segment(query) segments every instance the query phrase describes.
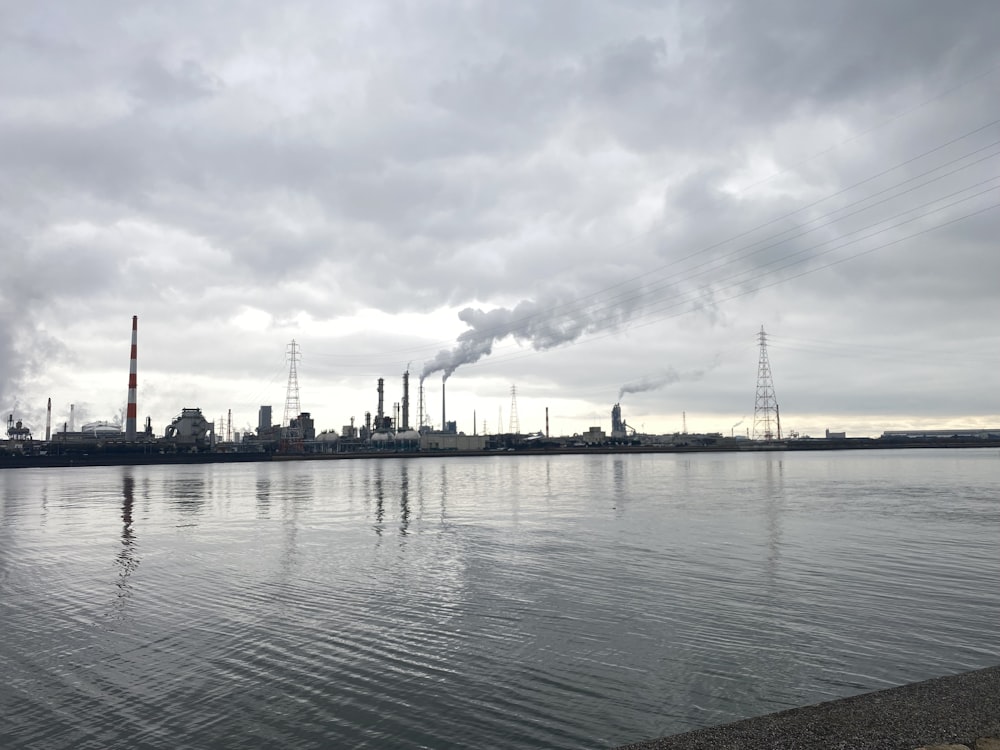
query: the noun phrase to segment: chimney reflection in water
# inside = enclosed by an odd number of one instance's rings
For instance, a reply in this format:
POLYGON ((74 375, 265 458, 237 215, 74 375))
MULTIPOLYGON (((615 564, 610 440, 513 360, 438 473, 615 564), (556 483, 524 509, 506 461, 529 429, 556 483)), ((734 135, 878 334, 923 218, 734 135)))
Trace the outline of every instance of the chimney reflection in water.
POLYGON ((129 580, 131 575, 139 565, 139 560, 136 554, 135 536, 133 530, 133 509, 134 503, 135 481, 130 469, 126 469, 123 478, 122 526, 121 539, 122 548, 116 559, 116 564, 119 569, 117 585, 116 609, 118 618, 124 618, 124 608, 127 601, 132 596, 132 586, 129 580))

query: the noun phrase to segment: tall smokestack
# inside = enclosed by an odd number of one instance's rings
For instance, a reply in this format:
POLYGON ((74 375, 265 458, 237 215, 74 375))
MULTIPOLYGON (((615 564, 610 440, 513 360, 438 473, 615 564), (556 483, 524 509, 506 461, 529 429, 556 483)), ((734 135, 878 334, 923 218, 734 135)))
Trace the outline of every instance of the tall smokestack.
POLYGON ((446 414, 445 401, 446 379, 444 376, 442 379, 442 421, 441 430, 442 432, 446 431, 446 414))
POLYGON ((45 438, 46 442, 51 441, 51 425, 52 405, 51 398, 48 398, 47 412, 46 425, 45 438))
POLYGON ((419 382, 418 391, 418 430, 423 430, 426 422, 426 418, 424 392, 424 382, 422 377, 419 382))
POLYGON ((125 430, 125 436, 128 441, 135 441, 136 435, 137 403, 136 399, 137 379, 137 316, 132 317, 132 328, 128 395, 125 430))
POLYGON ((378 394, 378 404, 376 420, 376 430, 380 430, 383 429, 384 415, 384 379, 379 377, 377 390, 378 394))
POLYGON ((402 425, 401 429, 405 431, 409 429, 409 371, 407 370, 403 375, 403 389, 402 412, 402 425))
POLYGON ((74 433, 75 429, 75 421, 74 414, 75 404, 70 405, 69 427, 69 431, 74 433))

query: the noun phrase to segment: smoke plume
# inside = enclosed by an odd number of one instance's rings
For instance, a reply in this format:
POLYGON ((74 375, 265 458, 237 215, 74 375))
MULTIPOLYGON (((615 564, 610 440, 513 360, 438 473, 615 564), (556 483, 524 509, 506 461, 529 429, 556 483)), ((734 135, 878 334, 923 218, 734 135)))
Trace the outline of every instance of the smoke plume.
POLYGON ((633 293, 619 291, 615 297, 604 304, 575 298, 568 302, 552 299, 543 304, 533 300, 523 300, 512 308, 498 308, 486 311, 469 307, 461 310, 458 317, 470 327, 458 336, 456 345, 451 350, 442 350, 432 359, 424 364, 421 380, 433 373, 441 371, 445 380, 460 366, 474 363, 491 353, 494 345, 505 338, 512 337, 520 343, 528 343, 534 350, 543 351, 574 341, 584 334, 615 329, 629 320, 644 303, 644 294, 638 290, 633 293))
POLYGON ((655 390, 682 380, 700 380, 704 375, 704 371, 700 370, 683 373, 678 373, 672 366, 663 370, 646 375, 621 387, 618 397, 619 401, 626 394, 631 394, 655 390))

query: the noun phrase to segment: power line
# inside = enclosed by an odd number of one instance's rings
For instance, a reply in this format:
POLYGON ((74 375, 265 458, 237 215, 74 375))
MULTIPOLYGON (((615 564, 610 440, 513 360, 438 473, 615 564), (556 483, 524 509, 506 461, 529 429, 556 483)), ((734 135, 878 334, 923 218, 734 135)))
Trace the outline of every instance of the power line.
MULTIPOLYGON (((992 127, 1000 124, 1000 118, 997 118, 879 172, 791 211, 721 240, 693 251, 682 257, 616 283, 602 288, 594 292, 576 297, 572 302, 550 306, 509 322, 509 327, 523 326, 533 320, 553 317, 553 313, 563 310, 563 315, 574 313, 582 302, 603 297, 610 291, 630 284, 647 280, 649 277, 681 263, 719 248, 733 241, 747 237, 762 229, 814 207, 900 169, 992 127)), ((944 166, 958 162, 987 148, 1000 144, 999 140, 946 162, 944 166)), ((503 333, 505 329, 496 328, 492 329, 481 329, 479 334, 503 333)), ((885 190, 910 182, 913 178, 909 178, 885 190)), ((942 167, 938 166, 924 174, 929 174, 942 167)), ((986 158, 991 158, 998 154, 992 154, 986 158)), ((734 253, 722 257, 732 257, 734 253)), ((826 217, 835 212, 829 212, 826 217)), ((982 159, 972 163, 979 163, 982 159)))
MULTIPOLYGON (((649 280, 666 270, 737 240, 748 237, 759 231, 874 181, 982 132, 1000 123, 998 118, 970 130, 830 194, 719 241, 693 251, 658 267, 566 302, 538 309, 527 315, 508 321, 506 327, 477 329, 477 336, 502 338, 536 320, 554 321, 575 316, 588 300, 603 299, 598 307, 589 306, 589 312, 609 311, 710 271, 724 261, 753 255, 822 228, 832 226, 845 219, 876 207, 1000 155, 1000 152, 993 152, 941 174, 934 173, 968 159, 1000 143, 995 141, 953 158, 946 162, 807 221, 737 249, 656 281, 650 287, 649 280), (750 251, 755 245, 774 240, 853 207, 857 210, 787 237, 772 245, 750 251), (629 291, 622 295, 607 297, 609 292, 639 282, 646 282, 641 293, 629 291), (883 195, 909 184, 906 189, 865 206, 875 196, 883 195), (707 271, 692 275, 692 270, 708 267, 707 271), (910 183, 926 177, 926 181, 914 185, 910 183)), ((426 345, 394 351, 399 352, 432 351, 440 345, 426 345)), ((454 339, 440 343, 445 347, 454 345, 454 339)), ((369 357, 365 363, 370 367, 373 361, 369 357)), ((903 212, 890 218, 895 218, 907 212, 903 212)))
MULTIPOLYGON (((1000 203, 995 203, 954 218, 853 254, 789 276, 761 283, 751 288, 746 288, 719 299, 719 303, 727 302, 790 281, 875 252, 900 243, 977 216, 1000 207, 1000 203)), ((653 319, 642 323, 630 322, 630 329, 640 328, 685 314, 687 310, 668 314, 659 314, 653 319)), ((528 351, 490 359, 490 363, 506 362, 539 355, 540 351, 528 351)), ((746 286, 748 282, 758 281, 771 272, 766 273, 728 285, 717 291, 746 286)), ((592 341, 618 335, 618 331, 609 331, 593 335, 587 340, 592 341)), ((866 238, 859 238, 831 248, 822 254, 827 254, 866 238)), ((678 300, 664 309, 669 309, 690 303, 693 298, 689 295, 687 299, 678 300)), ((649 318, 655 313, 662 313, 662 309, 639 316, 649 318)), ((484 360, 465 367, 470 368, 485 364, 484 360)), ((806 261, 797 261, 794 265, 806 261)))
MULTIPOLYGON (((664 275, 665 271, 765 229, 850 192, 986 131, 1000 123, 1000 119, 994 119, 816 200, 647 271, 566 302, 548 306, 510 322, 506 328, 477 329, 477 335, 505 337, 515 328, 533 321, 571 317, 589 300, 601 299, 601 304, 588 308, 593 314, 609 313, 628 303, 648 298, 719 270, 726 261, 745 260, 812 232, 827 228, 998 156, 1000 152, 981 153, 1000 144, 994 141, 814 218, 672 274, 664 275), (644 283, 639 293, 632 290, 608 297, 609 293, 635 283, 644 283), (940 171, 954 165, 950 171, 940 171), (876 196, 886 196, 874 202, 876 196)), ((663 303, 651 306, 630 320, 628 328, 635 328, 682 314, 671 311, 709 294, 718 294, 760 281, 752 288, 721 298, 723 302, 810 274, 967 219, 996 207, 992 206, 802 272, 767 281, 762 280, 897 228, 923 217, 916 217, 853 239, 847 238, 992 181, 985 180, 874 222, 825 241, 710 282, 690 291, 679 292, 663 303), (842 240, 840 244, 811 255, 811 251, 842 240)), ((389 362, 387 355, 433 351, 442 346, 454 346, 454 338, 434 344, 426 344, 380 352, 381 357, 364 354, 318 355, 320 359, 337 362, 341 367, 371 367, 379 362, 389 362), (345 359, 358 360, 358 364, 346 364, 345 359)), ((501 362, 537 355, 538 350, 490 357, 489 362, 501 362)), ((983 195, 983 191, 928 212, 935 213, 983 195)), ((786 169, 743 189, 742 193, 790 170, 786 169)), ((617 332, 588 334, 588 340, 599 339, 617 332)), ((802 164, 835 148, 831 147, 795 164, 802 164)), ((882 126, 877 126, 843 142, 855 140, 882 126)), ((946 94, 941 94, 920 104, 917 108, 946 94)), ((905 112, 887 121, 899 119, 905 112)))

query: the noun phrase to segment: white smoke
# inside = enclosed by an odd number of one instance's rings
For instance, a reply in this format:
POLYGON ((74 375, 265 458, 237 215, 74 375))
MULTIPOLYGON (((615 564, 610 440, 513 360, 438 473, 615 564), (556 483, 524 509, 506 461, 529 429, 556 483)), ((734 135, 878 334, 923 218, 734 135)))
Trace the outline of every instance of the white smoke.
POLYGON ((626 394, 640 393, 658 389, 682 380, 691 381, 700 380, 704 375, 704 371, 700 370, 678 373, 672 366, 668 368, 649 374, 624 385, 620 389, 618 397, 619 401, 626 394))
POLYGON ((469 326, 468 330, 459 335, 455 346, 449 350, 442 350, 432 359, 424 364, 421 380, 433 373, 441 371, 445 380, 460 366, 474 363, 491 353, 494 345, 505 338, 512 337, 520 343, 526 343, 536 350, 541 351, 574 341, 584 334, 615 329, 629 321, 645 302, 645 295, 637 290, 633 293, 619 291, 617 295, 603 304, 578 298, 566 303, 555 299, 542 304, 533 300, 523 300, 511 309, 502 307, 487 311, 470 307, 460 311, 459 318, 469 326))

